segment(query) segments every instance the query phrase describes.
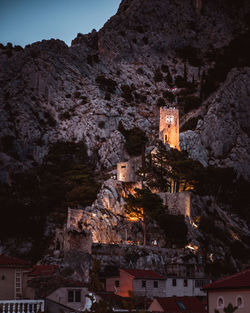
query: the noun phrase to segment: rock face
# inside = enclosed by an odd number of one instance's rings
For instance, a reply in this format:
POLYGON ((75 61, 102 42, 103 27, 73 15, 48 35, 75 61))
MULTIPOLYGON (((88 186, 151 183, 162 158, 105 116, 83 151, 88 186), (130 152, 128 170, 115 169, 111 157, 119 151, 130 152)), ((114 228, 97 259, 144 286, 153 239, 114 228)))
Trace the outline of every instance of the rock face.
MULTIPOLYGON (((142 227, 139 223, 131 223, 124 220, 123 195, 129 187, 110 178, 118 162, 130 159, 124 147, 125 139, 118 129, 119 121, 128 129, 137 126, 144 130, 148 138, 148 146, 153 146, 159 136, 159 105, 178 105, 175 98, 172 104, 167 91, 177 84, 181 76, 187 82, 196 86, 196 97, 201 83, 201 75, 214 67, 214 56, 222 50, 239 34, 249 29, 248 16, 250 9, 250 1, 206 0, 201 1, 187 0, 123 0, 116 15, 110 19, 98 33, 94 31, 86 35, 78 34, 70 47, 60 40, 53 40, 38 42, 21 49, 17 47, 0 47, 0 182, 10 185, 13 174, 41 164, 48 151, 50 145, 58 141, 85 141, 89 155, 98 170, 109 177, 103 178, 101 190, 95 202, 84 210, 76 220, 83 229, 91 233, 93 242, 116 243, 129 240, 143 242, 142 227), (187 56, 179 55, 182 48, 192 52, 192 60, 186 60, 187 56)), ((247 66, 230 70, 226 79, 214 93, 201 104, 202 113, 195 129, 180 133, 180 148, 187 151, 192 158, 197 159, 204 165, 233 166, 239 174, 250 180, 249 154, 250 156, 249 130, 250 108, 249 104, 250 84, 250 70, 247 66)), ((203 209, 212 208, 204 199, 197 201, 197 215, 201 215, 203 209)), ((149 240, 155 240, 164 244, 163 235, 153 223, 154 235, 149 240)), ((190 228, 190 241, 193 237, 196 245, 202 235, 190 228)), ((191 111, 191 115, 197 115, 200 109, 191 111)), ((74 252, 69 258, 70 262, 74 259, 74 252)), ((218 207, 217 212, 224 214, 222 209, 218 207)), ((186 119, 185 113, 180 119, 186 119)), ((82 263, 77 261, 75 267, 82 263)))
POLYGON ((203 118, 199 120, 195 131, 188 131, 181 134, 181 149, 188 151, 191 157, 200 161, 205 165, 211 165, 231 167, 235 168, 236 172, 249 180, 250 178, 250 142, 249 138, 250 132, 250 110, 249 101, 250 87, 249 83, 250 77, 250 68, 233 69, 229 74, 226 81, 217 92, 207 101, 208 108, 207 112, 203 118))
MULTIPOLYGON (((0 52, 0 122, 1 126, 0 137, 0 179, 6 183, 12 182, 9 174, 26 169, 41 163, 48 150, 50 144, 59 140, 67 141, 71 140, 78 141, 84 139, 88 148, 89 155, 97 155, 98 159, 97 166, 107 168, 111 167, 124 159, 124 137, 116 130, 120 119, 127 128, 137 126, 145 130, 151 141, 158 137, 159 110, 156 104, 166 87, 164 71, 161 80, 155 79, 155 70, 163 65, 168 68, 168 78, 183 75, 183 64, 177 54, 178 49, 191 45, 202 54, 209 49, 221 48, 234 38, 236 32, 246 30, 245 17, 249 11, 249 1, 241 1, 240 5, 229 3, 225 0, 215 1, 203 1, 200 14, 195 1, 175 1, 123 0, 115 16, 110 19, 100 31, 85 35, 79 34, 69 47, 59 40, 37 42, 23 49, 1 47, 0 52)), ((219 113, 216 117, 220 123, 209 119, 204 121, 202 136, 202 146, 211 147, 214 159, 220 158, 233 149, 231 161, 227 160, 225 164, 237 162, 235 155, 239 153, 243 159, 244 150, 238 152, 237 141, 242 142, 242 146, 246 146, 246 138, 231 131, 222 147, 218 142, 224 133, 216 131, 216 139, 209 135, 211 125, 220 127, 231 112, 235 111, 235 121, 243 127, 247 122, 242 120, 243 114, 239 113, 237 103, 241 103, 238 87, 243 91, 245 83, 242 79, 241 86, 225 86, 225 93, 229 92, 228 96, 223 95, 223 86, 217 99, 209 112, 219 113), (228 104, 227 99, 231 104, 235 101, 236 107, 226 114, 222 112, 228 104)), ((187 78, 199 81, 199 73, 198 66, 187 65, 187 78)), ((193 153, 191 148, 191 155, 199 153, 204 164, 208 161, 202 148, 193 153)), ((210 67, 213 62, 206 61, 205 69, 210 67)), ((201 142, 193 134, 191 140, 201 142)))

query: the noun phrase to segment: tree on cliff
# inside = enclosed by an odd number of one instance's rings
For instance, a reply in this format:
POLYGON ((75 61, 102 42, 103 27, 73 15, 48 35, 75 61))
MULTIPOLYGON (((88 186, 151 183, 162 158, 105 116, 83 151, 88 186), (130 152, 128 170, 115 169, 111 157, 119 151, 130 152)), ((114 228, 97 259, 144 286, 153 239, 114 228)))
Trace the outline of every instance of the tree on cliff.
POLYGON ((180 215, 172 215, 168 213, 167 207, 163 205, 163 201, 158 195, 151 192, 147 187, 143 189, 135 189, 135 194, 130 194, 125 201, 126 201, 125 209, 128 214, 137 214, 139 219, 143 219, 144 227, 144 244, 146 244, 146 225, 149 221, 153 220, 157 222, 157 223, 164 232, 166 236, 166 239, 170 246, 172 246, 172 244, 176 244, 180 246, 184 246, 186 242, 187 228, 184 216, 180 215))

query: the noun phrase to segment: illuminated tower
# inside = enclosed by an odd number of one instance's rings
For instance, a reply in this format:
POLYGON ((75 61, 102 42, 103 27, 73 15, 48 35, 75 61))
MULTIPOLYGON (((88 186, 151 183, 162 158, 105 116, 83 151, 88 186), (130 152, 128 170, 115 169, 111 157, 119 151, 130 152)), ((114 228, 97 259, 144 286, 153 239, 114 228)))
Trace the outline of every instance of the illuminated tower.
POLYGON ((170 108, 162 107, 160 109, 160 118, 159 135, 159 139, 163 141, 164 143, 169 145, 172 149, 173 148, 180 150, 179 145, 179 110, 174 108, 170 108))

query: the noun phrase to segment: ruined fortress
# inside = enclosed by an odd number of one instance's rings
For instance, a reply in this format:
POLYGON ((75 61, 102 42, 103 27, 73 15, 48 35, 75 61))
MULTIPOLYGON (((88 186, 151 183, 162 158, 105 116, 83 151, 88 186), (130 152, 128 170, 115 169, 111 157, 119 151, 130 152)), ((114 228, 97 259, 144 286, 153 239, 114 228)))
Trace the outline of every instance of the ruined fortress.
MULTIPOLYGON (((179 110, 173 107, 161 107, 160 110, 159 135, 159 139, 166 145, 172 148, 180 150, 179 145, 179 110)), ((182 191, 177 193, 172 191, 173 192, 157 193, 162 198, 164 205, 167 205, 169 210, 172 214, 181 214, 190 218, 191 214, 191 196, 190 192, 186 191, 182 191)), ((125 183, 135 183, 139 181, 139 178, 136 173, 141 166, 141 158, 139 157, 137 158, 132 158, 125 162, 121 162, 117 164, 117 181, 125 183)))
MULTIPOLYGON (((117 243, 128 242, 130 237, 133 242, 141 241, 142 232, 137 220, 133 220, 128 217, 124 210, 124 198, 136 188, 143 188, 142 178, 137 175, 137 171, 141 167, 142 161, 141 157, 133 157, 126 161, 117 163, 117 176, 115 181, 114 176, 104 185, 91 209, 77 210, 68 210, 68 219, 63 238, 60 240, 63 246, 63 250, 67 254, 69 249, 73 246, 75 250, 82 250, 82 245, 85 246, 84 251, 89 254, 91 250, 92 243, 117 243), (80 247, 77 243, 76 237, 78 238, 82 237, 80 247), (86 233, 81 231, 86 228, 86 233), (91 243, 86 245, 86 241, 91 243), (90 234, 91 240, 88 239, 90 234)), ((160 109, 159 136, 160 140, 169 147, 179 150, 179 111, 175 108, 166 108, 164 107, 160 109)), ((172 189, 171 192, 161 192, 155 191, 162 199, 171 214, 182 215, 190 219, 192 215, 191 204, 191 193, 187 191, 175 192, 172 189)), ((153 233, 148 242, 155 241, 160 245, 160 233, 153 233)))

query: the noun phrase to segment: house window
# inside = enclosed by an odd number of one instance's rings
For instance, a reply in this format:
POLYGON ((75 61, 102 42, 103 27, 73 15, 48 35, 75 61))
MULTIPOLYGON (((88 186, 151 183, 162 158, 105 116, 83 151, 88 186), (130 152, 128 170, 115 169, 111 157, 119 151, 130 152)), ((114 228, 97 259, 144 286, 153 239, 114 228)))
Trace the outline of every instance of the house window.
POLYGON ((119 280, 116 280, 115 282, 115 286, 118 287, 120 286, 120 284, 119 280))
POLYGON ((243 300, 241 296, 238 296, 236 300, 236 306, 239 308, 243 308, 243 300))
POLYGON ((172 286, 176 286, 176 279, 174 279, 176 278, 172 279, 172 286))
POLYGON ((142 287, 145 288, 146 286, 146 281, 144 279, 142 282, 142 287))
POLYGON ((202 280, 195 280, 195 288, 202 288, 202 287, 210 282, 209 280, 204 280, 200 279, 202 280))
POLYGON ((77 289, 75 290, 68 290, 68 302, 81 302, 81 290, 77 289))
POLYGON ((219 297, 217 301, 217 308, 224 308, 224 299, 221 297, 219 297))
POLYGON ((154 281, 154 288, 158 288, 158 281, 154 281))
POLYGON ((184 287, 187 287, 188 285, 188 280, 186 279, 185 278, 183 283, 184 287))

